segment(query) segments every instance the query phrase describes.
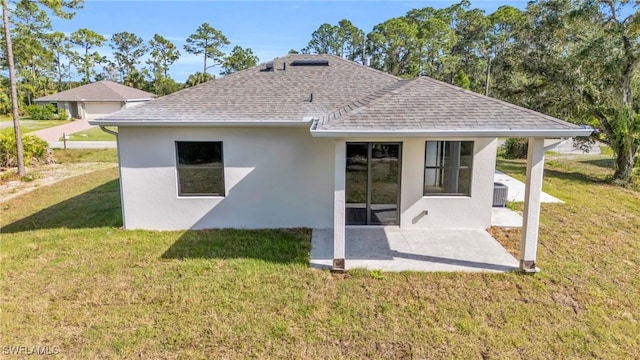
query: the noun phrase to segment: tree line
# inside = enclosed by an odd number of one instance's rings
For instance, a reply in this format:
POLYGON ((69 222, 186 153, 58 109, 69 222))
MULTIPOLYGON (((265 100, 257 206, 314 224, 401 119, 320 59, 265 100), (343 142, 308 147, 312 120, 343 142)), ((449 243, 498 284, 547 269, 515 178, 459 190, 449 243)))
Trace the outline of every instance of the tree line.
MULTIPOLYGON (((312 34, 307 46, 289 53, 333 54, 405 78, 428 76, 477 92, 576 123, 589 125, 597 129, 592 137, 581 142, 586 148, 596 140, 607 143, 616 154, 616 179, 629 183, 637 162, 640 145, 640 17, 637 12, 640 0, 538 0, 530 2, 524 10, 504 5, 491 14, 472 7, 468 0, 463 0, 446 8, 425 7, 408 11, 405 15, 384 21, 366 33, 346 18, 335 24, 322 24, 312 34)), ((74 11, 82 7, 83 0, 46 1, 42 0, 17 0, 9 16, 14 44, 20 103, 28 104, 33 98, 76 86, 74 69, 82 83, 107 79, 162 95, 209 80, 214 76, 207 71, 211 66, 220 65, 224 75, 253 66, 259 61, 251 49, 235 46, 228 56, 222 50, 231 44, 223 33, 206 23, 202 24, 187 39, 183 49, 179 49, 169 40, 158 34, 148 41, 126 31, 114 34, 110 39, 88 29, 79 29, 68 36, 53 30, 46 10, 64 18, 71 18, 74 11), (169 68, 181 55, 181 51, 203 57, 202 71, 191 75, 183 85, 170 78, 169 68), (96 50, 106 44, 111 48, 113 56, 110 60, 96 50)), ((10 112, 8 90, 0 93, 0 112, 10 112)), ((4 89, 8 89, 9 78, 1 80, 4 89)), ((1 0, 7 13, 6 0, 1 0)))
MULTIPOLYGON (((35 98, 99 80, 110 80, 160 95, 164 95, 178 90, 185 86, 192 86, 214 78, 208 71, 212 66, 219 65, 222 69, 221 74, 227 74, 253 66, 259 61, 251 49, 235 46, 228 56, 220 49, 231 44, 220 31, 205 23, 199 26, 187 39, 182 52, 202 56, 204 65, 202 71, 191 74, 184 85, 177 82, 169 75, 169 69, 182 55, 181 50, 171 41, 157 33, 148 41, 133 33, 126 31, 114 33, 109 39, 91 29, 81 28, 68 35, 54 30, 44 1, 20 0, 12 4, 12 9, 5 8, 9 15, 10 31, 13 42, 13 53, 18 80, 18 92, 21 104, 30 105, 35 98), (107 46, 112 50, 110 58, 100 53, 100 49, 107 46)), ((3 76, 1 80, 3 87, 0 103, 0 112, 7 114, 11 111, 8 91, 9 79, 3 76)), ((83 4, 79 1, 69 1, 60 6, 62 17, 70 18, 83 4)), ((2 67, 6 69, 5 40, 2 34, 2 67)))

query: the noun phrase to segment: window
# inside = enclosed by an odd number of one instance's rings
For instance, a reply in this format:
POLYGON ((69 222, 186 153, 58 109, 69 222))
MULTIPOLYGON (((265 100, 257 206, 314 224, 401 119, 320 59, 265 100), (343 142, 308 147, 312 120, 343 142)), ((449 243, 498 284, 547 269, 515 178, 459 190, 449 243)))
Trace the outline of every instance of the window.
POLYGON ((196 196, 200 195, 217 196, 224 196, 224 172, 222 148, 222 142, 210 142, 180 141, 176 143, 178 186, 179 195, 184 196, 196 196))
POLYGON ((427 141, 425 149, 425 159, 424 188, 423 195, 453 195, 470 196, 473 153, 473 141, 427 141))

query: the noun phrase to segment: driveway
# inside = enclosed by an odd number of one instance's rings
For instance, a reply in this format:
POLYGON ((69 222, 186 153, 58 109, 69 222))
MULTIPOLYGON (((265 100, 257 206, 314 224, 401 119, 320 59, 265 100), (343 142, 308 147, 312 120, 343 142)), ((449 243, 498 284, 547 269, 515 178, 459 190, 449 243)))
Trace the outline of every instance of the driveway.
POLYGON ((96 126, 90 125, 85 118, 81 120, 76 120, 69 123, 57 126, 52 127, 37 131, 31 133, 50 143, 59 141, 60 138, 65 134, 69 135, 73 133, 90 129, 96 126))

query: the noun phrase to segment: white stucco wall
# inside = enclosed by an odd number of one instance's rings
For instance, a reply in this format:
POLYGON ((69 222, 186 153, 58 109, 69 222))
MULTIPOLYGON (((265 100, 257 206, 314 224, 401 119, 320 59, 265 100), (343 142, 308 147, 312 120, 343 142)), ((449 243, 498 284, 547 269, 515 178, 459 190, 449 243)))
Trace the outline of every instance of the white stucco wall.
MULTIPOLYGON (((239 228, 267 228, 292 227, 332 228, 334 219, 334 166, 336 142, 341 140, 311 137, 308 128, 181 128, 119 127, 119 144, 121 155, 121 173, 125 226, 130 229, 151 229, 166 230, 234 227, 239 228), (225 170, 225 197, 178 197, 175 141, 222 141, 225 170)), ((484 229, 490 227, 493 185, 497 140, 493 138, 457 139, 353 139, 353 142, 374 141, 402 142, 402 158, 400 218, 400 227, 484 229), (423 196, 424 162, 425 140, 474 140, 474 151, 471 196, 423 196)))
POLYGON ((121 159, 121 172, 125 226, 130 229, 192 229, 225 227, 248 228, 305 227, 331 228, 333 224, 334 141, 312 138, 307 128, 153 128, 119 127, 119 136, 121 159), (225 197, 178 197, 177 185, 175 141, 222 141, 225 172, 225 197))
POLYGON ((401 199, 401 227, 436 228, 454 228, 485 229, 491 226, 491 210, 493 198, 493 184, 497 146, 497 139, 493 138, 459 139, 406 139, 403 144, 402 190, 401 199), (472 174, 471 196, 423 196, 425 140, 470 140, 474 141, 474 154, 472 174))
POLYGON ((90 120, 105 116, 121 109, 122 105, 121 102, 84 102, 82 108, 84 113, 83 118, 90 120))

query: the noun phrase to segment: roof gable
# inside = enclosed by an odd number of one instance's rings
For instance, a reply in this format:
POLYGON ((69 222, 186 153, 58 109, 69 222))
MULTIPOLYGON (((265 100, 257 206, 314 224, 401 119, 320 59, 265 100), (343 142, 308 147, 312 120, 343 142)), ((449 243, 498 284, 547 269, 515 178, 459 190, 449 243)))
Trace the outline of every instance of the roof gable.
POLYGON ((127 86, 111 81, 103 80, 64 91, 54 94, 35 99, 36 102, 59 101, 92 101, 119 102, 135 100, 149 100, 155 97, 154 94, 127 86))

